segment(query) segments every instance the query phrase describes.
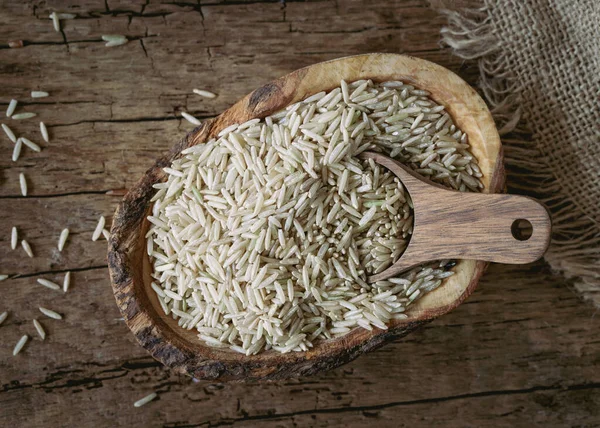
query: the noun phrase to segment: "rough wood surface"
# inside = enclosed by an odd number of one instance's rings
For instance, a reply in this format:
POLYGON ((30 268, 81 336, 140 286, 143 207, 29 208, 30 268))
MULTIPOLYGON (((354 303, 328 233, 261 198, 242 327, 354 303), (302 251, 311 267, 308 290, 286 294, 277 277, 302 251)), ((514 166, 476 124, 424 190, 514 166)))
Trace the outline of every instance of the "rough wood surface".
MULTIPOLYGON (((600 321, 595 311, 578 300, 564 281, 551 275, 541 263, 519 267, 491 266, 473 295, 464 305, 408 337, 322 375, 281 382, 241 384, 197 383, 166 370, 139 347, 122 320, 113 299, 106 268, 106 242, 89 240, 99 214, 111 215, 119 198, 104 195, 105 190, 129 188, 158 157, 193 126, 179 119, 178 112, 186 110, 203 119, 219 113, 250 90, 301 66, 341 56, 375 51, 407 53, 443 64, 473 84, 477 78, 476 68, 457 59, 439 45, 439 30, 445 19, 424 1, 370 1, 367 10, 360 1, 287 2, 220 3, 211 1, 159 4, 154 1, 97 1, 1 2, 0 9, 0 122, 5 123, 3 111, 12 97, 20 100, 18 111, 35 111, 48 126, 52 140, 39 155, 25 149, 18 163, 11 162, 12 143, 0 133, 0 273, 23 276, 1 282, 0 312, 10 310, 10 315, 0 328, 0 426, 154 426, 177 427, 253 426, 276 427, 309 426, 568 426, 591 427, 600 425, 600 321), (39 256, 29 260, 21 250, 9 251, 10 227, 17 224, 39 256), (34 279, 41 276, 60 281, 64 270, 73 270, 72 290, 65 295, 39 286, 34 279), (79 19, 63 22, 63 33, 55 33, 47 17, 50 10, 78 13, 79 19), (105 49, 100 34, 125 34, 133 40, 123 46, 105 49), (56 254, 57 237, 66 223, 73 231, 64 253, 56 254), (20 198, 17 176, 23 170, 29 178, 31 197, 20 198), (63 322, 44 318, 36 309, 40 304, 65 314, 63 322), (159 399, 137 410, 131 403, 152 391, 159 392, 159 399), (12 358, 12 348, 23 333, 33 337, 18 357, 12 358), (211 102, 190 93, 195 86, 220 93, 211 102), (30 319, 39 318, 48 334, 44 343, 37 337, 30 319), (33 100, 27 96, 32 89, 49 90, 51 97, 33 100), (8 40, 24 40, 23 49, 9 49, 8 40)), ((39 143, 38 121, 7 121, 13 129, 39 143)))
MULTIPOLYGON (((320 342, 308 351, 283 354, 274 351, 264 352, 254 356, 244 356, 227 348, 219 349, 201 343, 194 332, 181 329, 170 315, 166 317, 151 286, 151 264, 146 253, 146 234, 150 223, 145 218, 151 207, 151 199, 156 192, 152 185, 165 180, 166 174, 163 170, 188 147, 205 142, 233 124, 267 116, 318 92, 330 90, 338 86, 341 79, 352 81, 369 78, 374 81, 403 80, 430 91, 433 99, 445 106, 459 127, 470 136, 471 152, 477 156, 482 173, 483 192, 500 192, 504 187, 501 143, 490 113, 479 95, 459 77, 436 64, 409 56, 376 53, 351 56, 308 66, 285 75, 254 90, 214 119, 206 121, 174 146, 167 155, 159 159, 129 191, 116 211, 111 231, 108 261, 114 295, 126 323, 142 346, 171 369, 201 379, 238 380, 273 380, 302 375, 311 375, 323 370, 332 369, 397 338, 404 336, 425 323, 452 310, 472 293, 486 266, 478 257, 463 257, 454 269, 455 275, 445 281, 443 286, 427 294, 407 311, 408 319, 391 321, 387 330, 374 329, 370 331, 358 328, 341 338, 320 342)), ((416 215, 417 220, 426 214, 414 194, 415 205, 421 212, 416 215)), ((422 262, 450 258, 438 252, 437 256, 422 262)), ((436 196, 423 185, 423 197, 436 196)), ((523 197, 506 195, 501 197, 510 200, 523 197)), ((432 244, 432 250, 438 249, 442 241, 432 244)), ((418 189, 407 182, 410 193, 418 189)), ((460 197, 469 198, 466 194, 455 193, 460 197)), ((408 181, 416 179, 410 174, 408 181)), ((546 216, 545 208, 539 206, 546 216)))

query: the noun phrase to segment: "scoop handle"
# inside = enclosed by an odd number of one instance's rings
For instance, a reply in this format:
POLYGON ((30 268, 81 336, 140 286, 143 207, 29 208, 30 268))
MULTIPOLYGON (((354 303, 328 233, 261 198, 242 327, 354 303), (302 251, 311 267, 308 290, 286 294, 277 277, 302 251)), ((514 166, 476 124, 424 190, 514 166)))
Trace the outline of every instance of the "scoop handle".
POLYGON ((405 251, 397 262, 384 271, 369 278, 370 283, 397 275, 417 265, 430 261, 449 259, 467 259, 512 264, 523 264, 532 262, 543 256, 550 242, 551 221, 547 209, 540 203, 532 198, 516 195, 467 193, 449 190, 425 180, 394 160, 375 153, 366 153, 363 157, 371 158, 389 169, 400 178, 412 198, 414 209, 413 234, 405 251), (527 229, 521 229, 522 224, 531 226, 527 229))

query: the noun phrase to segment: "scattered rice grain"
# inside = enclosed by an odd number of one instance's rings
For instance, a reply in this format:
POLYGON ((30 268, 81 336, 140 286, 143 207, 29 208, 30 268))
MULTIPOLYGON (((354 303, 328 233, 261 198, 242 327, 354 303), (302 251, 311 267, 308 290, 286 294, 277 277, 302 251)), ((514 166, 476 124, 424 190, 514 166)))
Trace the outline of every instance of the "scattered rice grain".
POLYGON ((14 225, 11 230, 11 249, 14 250, 16 249, 18 242, 18 231, 16 227, 14 225))
POLYGON ((29 112, 25 112, 23 113, 14 114, 10 117, 14 120, 22 120, 32 118, 36 116, 36 113, 29 112))
POLYGON ((6 112, 6 116, 10 118, 13 114, 16 108, 18 101, 12 98, 8 105, 6 112))
POLYGON ((47 128, 44 122, 40 122, 40 131, 44 141, 47 143, 49 142, 49 136, 47 128))
POLYGON ((104 216, 101 216, 98 221, 97 225, 92 235, 92 241, 97 241, 100 236, 101 235, 105 225, 106 220, 104 216))
POLYGON ((30 338, 26 335, 23 335, 20 339, 15 346, 13 350, 13 356, 15 356, 20 353, 23 348, 28 340, 30 338))
POLYGON ((65 293, 69 290, 71 277, 71 272, 69 271, 67 271, 64 277, 63 282, 63 292, 65 293))
POLYGON ((33 319, 33 323, 35 328, 39 335, 42 340, 45 340, 46 334, 46 333, 42 325, 37 319, 33 319))
POLYGON ((11 129, 11 128, 4 124, 1 125, 5 133, 12 142, 15 143, 17 142, 17 139, 14 133, 11 129))
POLYGON ((196 118, 190 114, 189 114, 185 112, 181 112, 182 117, 188 121, 189 122, 195 125, 201 125, 201 121, 196 118))
POLYGON ((58 247, 59 252, 63 252, 62 251, 67 241, 70 232, 68 228, 64 228, 59 236, 58 247))
POLYGON ((62 319, 62 315, 54 311, 43 307, 39 307, 39 310, 45 315, 49 317, 55 319, 60 320, 62 319))
POLYGON ((134 403, 134 407, 139 407, 143 406, 153 400, 157 397, 157 393, 154 392, 138 400, 134 403))
POLYGON ((49 95, 49 93, 44 91, 32 91, 31 94, 31 98, 41 98, 48 97, 49 95))
POLYGON ((205 90, 197 89, 193 89, 193 93, 194 93, 203 97, 209 98, 212 99, 216 97, 217 96, 215 93, 205 90))
POLYGON ((24 137, 19 138, 21 139, 22 143, 26 145, 28 147, 35 152, 40 152, 41 150, 40 146, 28 139, 24 137))
POLYGON ((25 240, 21 240, 21 245, 23 249, 30 258, 34 258, 34 254, 29 243, 25 240))
POLYGON ((25 175, 22 173, 20 173, 19 176, 20 189, 23 196, 27 196, 27 183, 25 175))
POLYGON ((44 286, 53 290, 60 290, 61 287, 57 284, 53 282, 43 278, 38 278, 37 281, 39 284, 44 286))

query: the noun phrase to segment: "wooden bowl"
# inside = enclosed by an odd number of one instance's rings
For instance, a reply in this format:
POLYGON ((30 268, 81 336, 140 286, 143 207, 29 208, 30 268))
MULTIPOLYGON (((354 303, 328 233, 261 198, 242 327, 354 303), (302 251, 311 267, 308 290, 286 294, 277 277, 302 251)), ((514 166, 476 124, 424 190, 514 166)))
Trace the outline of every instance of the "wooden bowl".
POLYGON ((344 58, 316 64, 293 72, 255 90, 213 120, 207 121, 191 132, 155 163, 129 192, 117 209, 114 217, 109 245, 108 261, 114 296, 126 322, 138 341, 152 356, 177 372, 205 379, 278 379, 311 374, 338 366, 401 336, 457 307, 472 293, 487 263, 462 259, 455 267, 456 274, 446 280, 443 286, 427 294, 407 310, 408 320, 394 320, 387 330, 356 328, 344 337, 320 342, 309 351, 283 354, 271 351, 248 357, 227 349, 211 348, 202 343, 195 332, 183 329, 169 316, 165 316, 150 285, 151 264, 145 250, 145 234, 150 226, 146 217, 151 208, 150 200, 156 191, 151 186, 166 179, 162 168, 169 165, 185 148, 203 143, 231 124, 244 122, 253 118, 262 118, 320 91, 333 89, 344 79, 349 82, 369 78, 376 82, 400 80, 429 91, 436 102, 445 106, 457 126, 468 134, 473 154, 477 157, 483 176, 484 192, 501 192, 504 185, 504 175, 501 143, 491 115, 480 96, 465 82, 447 69, 425 60, 395 54, 370 54, 344 58))

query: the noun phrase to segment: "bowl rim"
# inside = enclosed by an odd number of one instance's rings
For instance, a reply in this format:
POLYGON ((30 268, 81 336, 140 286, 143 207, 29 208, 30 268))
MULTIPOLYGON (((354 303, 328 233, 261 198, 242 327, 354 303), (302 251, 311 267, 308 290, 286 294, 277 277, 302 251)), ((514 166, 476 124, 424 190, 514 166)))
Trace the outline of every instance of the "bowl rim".
POLYGON ((503 190, 505 178, 501 143, 492 116, 480 96, 462 79, 446 68, 422 59, 396 54, 366 54, 340 58, 315 64, 292 72, 253 91, 215 118, 207 121, 189 133, 156 162, 130 190, 119 205, 114 215, 108 251, 108 261, 113 294, 127 325, 141 345, 156 359, 177 372, 207 379, 276 379, 311 374, 338 366, 411 331, 460 305, 474 290, 487 265, 485 262, 463 260, 458 262, 456 271, 461 273, 461 286, 446 304, 430 308, 426 308, 427 298, 432 299, 429 293, 415 305, 414 317, 396 322, 386 330, 375 329, 371 332, 361 329, 351 331, 347 336, 318 343, 310 351, 281 354, 271 351, 247 357, 229 350, 213 348, 203 344, 192 332, 196 343, 191 343, 184 330, 170 317, 165 316, 152 293, 147 293, 148 266, 145 245, 140 248, 140 240, 145 234, 146 216, 151 206, 150 199, 156 191, 151 186, 164 178, 163 169, 186 148, 204 142, 235 121, 241 123, 255 117, 264 117, 292 103, 325 89, 327 82, 338 82, 343 78, 371 70, 383 70, 377 75, 364 76, 380 81, 391 80, 408 81, 424 89, 432 89, 419 85, 425 73, 427 79, 435 79, 442 75, 457 92, 440 90, 433 98, 445 106, 459 127, 478 130, 480 142, 478 161, 494 159, 491 165, 481 165, 488 173, 484 191, 495 193, 503 190), (468 99, 468 106, 460 107, 468 113, 460 121, 450 112, 468 99), (321 86, 306 86, 317 77, 321 86), (144 255, 141 261, 131 256, 140 253, 144 255), (456 98, 459 90, 463 93, 463 98, 456 98), (335 76, 325 76, 326 71, 335 76))

